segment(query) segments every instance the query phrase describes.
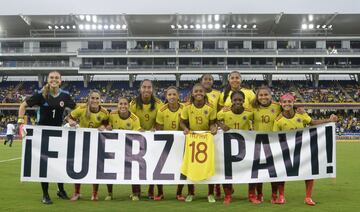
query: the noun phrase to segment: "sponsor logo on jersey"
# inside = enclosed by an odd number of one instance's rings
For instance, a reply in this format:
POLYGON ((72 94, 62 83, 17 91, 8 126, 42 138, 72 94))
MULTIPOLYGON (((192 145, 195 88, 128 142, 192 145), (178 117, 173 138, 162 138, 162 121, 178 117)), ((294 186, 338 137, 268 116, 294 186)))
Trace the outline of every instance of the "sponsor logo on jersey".
POLYGON ((64 107, 64 101, 60 101, 59 105, 61 106, 59 107, 64 107))

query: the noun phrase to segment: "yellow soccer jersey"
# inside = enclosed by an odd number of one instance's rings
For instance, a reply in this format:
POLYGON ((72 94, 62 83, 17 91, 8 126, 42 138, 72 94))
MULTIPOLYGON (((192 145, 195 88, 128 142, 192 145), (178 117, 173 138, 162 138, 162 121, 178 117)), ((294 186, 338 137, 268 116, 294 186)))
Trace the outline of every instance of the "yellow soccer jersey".
POLYGON ((137 131, 141 129, 140 122, 139 118, 134 114, 130 112, 130 116, 126 119, 122 119, 119 115, 118 111, 114 111, 110 113, 109 118, 109 123, 113 129, 133 130, 135 130, 137 131))
POLYGON ((294 117, 289 119, 285 118, 281 113, 278 117, 274 122, 273 131, 282 131, 298 129, 304 128, 307 124, 311 123, 312 120, 310 116, 306 113, 303 114, 295 113, 294 117))
POLYGON ((97 128, 104 124, 108 121, 109 115, 109 113, 105 108, 101 107, 99 111, 96 113, 90 113, 90 118, 86 117, 87 105, 82 105, 73 110, 70 114, 71 118, 79 121, 79 126, 83 128, 97 128))
MULTIPOLYGON (((252 102, 256 97, 255 93, 251 90, 249 89, 241 88, 241 90, 245 95, 245 100, 243 106, 246 109, 250 109, 252 108, 251 105, 252 102)), ((231 101, 231 97, 232 91, 230 91, 228 96, 226 100, 224 100, 224 92, 221 93, 219 100, 219 105, 223 107, 225 106, 230 107, 231 107, 232 103, 231 101)))
POLYGON ((184 106, 181 104, 177 111, 173 112, 169 109, 168 104, 165 104, 162 108, 161 107, 157 113, 156 120, 156 121, 159 125, 163 125, 163 130, 179 130, 180 128, 180 116, 184 106))
POLYGON ((231 129, 235 129, 250 130, 251 128, 251 124, 253 119, 253 115, 254 115, 252 111, 246 109, 240 114, 236 114, 232 112, 230 108, 226 107, 225 107, 219 111, 217 115, 217 119, 223 121, 225 125, 226 125, 231 129))
POLYGON ((218 106, 218 105, 221 92, 215 89, 212 89, 212 91, 208 93, 207 94, 208 100, 215 108, 216 110, 218 106))
POLYGON ((181 173, 191 180, 194 181, 206 180, 215 174, 214 138, 211 133, 190 133, 186 135, 185 150, 182 164, 181 169, 181 173))
POLYGON ((253 109, 254 113, 253 129, 257 131, 272 131, 275 119, 278 117, 281 112, 281 106, 277 103, 273 102, 275 103, 271 103, 268 107, 259 106, 259 108, 253 109))
POLYGON ((216 120, 216 110, 211 103, 207 103, 201 108, 196 108, 194 104, 190 103, 186 103, 181 113, 181 119, 190 121, 189 122, 189 129, 193 131, 197 131, 195 130, 202 131, 208 130, 210 129, 209 122, 213 120, 216 120))
POLYGON ((154 127, 156 120, 157 111, 163 106, 163 104, 160 100, 156 98, 155 101, 155 109, 151 111, 150 109, 151 105, 152 104, 143 104, 143 108, 141 109, 138 107, 137 106, 135 100, 131 101, 130 106, 130 111, 136 115, 140 120, 140 124, 142 129, 146 130, 150 130, 154 127))

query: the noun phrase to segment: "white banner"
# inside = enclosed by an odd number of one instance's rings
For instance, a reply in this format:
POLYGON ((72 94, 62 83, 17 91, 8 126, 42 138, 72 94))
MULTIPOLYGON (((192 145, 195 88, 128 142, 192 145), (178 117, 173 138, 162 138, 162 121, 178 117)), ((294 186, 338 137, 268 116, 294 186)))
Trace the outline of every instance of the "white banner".
MULTIPOLYGON (((96 129, 81 128, 69 129, 59 127, 39 126, 26 126, 27 135, 23 138, 21 181, 46 182, 118 184, 182 184, 195 183, 180 174, 180 170, 184 151, 185 137, 181 131, 171 131, 143 132, 118 130, 101 132, 96 129)), ((282 132, 236 131, 220 132, 214 137, 215 147, 215 176, 205 181, 195 182, 204 184, 247 183, 300 180, 336 177, 336 151, 335 124, 325 124, 297 130, 282 132)))

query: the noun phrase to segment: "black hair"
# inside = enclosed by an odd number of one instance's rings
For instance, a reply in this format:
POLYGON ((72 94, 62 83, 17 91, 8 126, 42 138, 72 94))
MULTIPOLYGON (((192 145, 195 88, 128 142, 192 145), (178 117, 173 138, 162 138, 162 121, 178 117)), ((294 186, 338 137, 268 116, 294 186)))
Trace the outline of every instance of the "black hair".
MULTIPOLYGON (((143 104, 144 104, 141 97, 141 93, 139 91, 139 95, 135 98, 136 106, 137 107, 141 109, 143 109, 143 104)), ((150 99, 150 105, 151 103, 150 110, 152 111, 154 110, 156 105, 155 104, 155 97, 153 93, 152 92, 150 99)), ((153 87, 153 85, 152 81, 148 79, 143 79, 145 80, 141 81, 139 90, 140 90, 142 85, 143 85, 143 83, 147 81, 151 83, 152 87, 153 87)))

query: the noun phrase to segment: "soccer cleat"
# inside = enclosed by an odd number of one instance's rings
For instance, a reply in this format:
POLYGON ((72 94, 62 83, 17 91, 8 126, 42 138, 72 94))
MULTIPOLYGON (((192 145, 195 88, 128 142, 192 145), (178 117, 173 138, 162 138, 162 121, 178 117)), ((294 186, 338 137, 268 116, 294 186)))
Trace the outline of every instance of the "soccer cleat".
POLYGON ((53 204, 53 203, 49 196, 48 195, 44 195, 46 196, 43 196, 42 203, 45 204, 53 204))
POLYGON ((154 200, 154 195, 152 194, 148 194, 148 199, 150 200, 154 200))
POLYGON ((185 200, 185 202, 192 202, 193 200, 194 195, 188 195, 185 200))
POLYGON ((155 201, 159 201, 163 199, 164 199, 164 195, 163 194, 161 195, 155 196, 154 199, 155 201))
POLYGON ((276 204, 277 198, 277 194, 272 194, 271 201, 270 200, 271 204, 276 204))
POLYGON ((223 204, 229 205, 231 202, 231 195, 225 195, 224 198, 223 204))
POLYGON ((98 199, 97 193, 93 193, 91 197, 92 202, 93 201, 97 201, 98 199))
POLYGON ((108 194, 110 195, 106 196, 104 200, 107 201, 109 201, 113 199, 113 198, 112 194, 108 194))
POLYGON ((208 195, 207 199, 208 197, 208 202, 211 203, 215 203, 216 201, 214 195, 208 195))
POLYGON ((185 197, 181 195, 176 195, 176 199, 179 201, 185 201, 185 197))
POLYGON ((285 197, 282 195, 280 195, 278 199, 277 199, 275 203, 278 204, 285 204, 286 202, 285 197))
POLYGON ((249 203, 250 202, 254 204, 259 204, 262 202, 260 201, 255 197, 250 197, 249 199, 249 203))
POLYGON ((316 204, 312 199, 311 197, 307 197, 304 199, 304 203, 310 206, 315 206, 316 204))
POLYGON ((134 201, 139 201, 140 199, 138 195, 134 194, 130 195, 131 200, 134 201))
POLYGON ((263 194, 258 194, 257 196, 257 200, 261 202, 262 203, 264 201, 263 194))
POLYGON ((70 200, 72 201, 76 201, 80 199, 81 195, 78 193, 74 193, 74 194, 71 198, 70 200))
POLYGON ((57 191, 57 195, 60 199, 69 200, 69 198, 66 192, 64 191, 57 191))

